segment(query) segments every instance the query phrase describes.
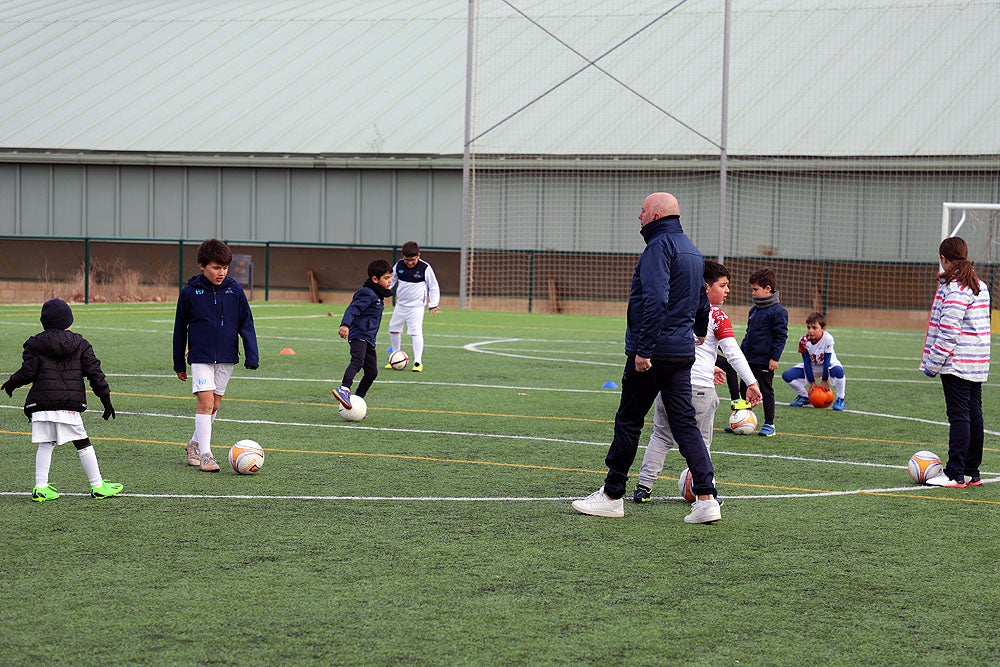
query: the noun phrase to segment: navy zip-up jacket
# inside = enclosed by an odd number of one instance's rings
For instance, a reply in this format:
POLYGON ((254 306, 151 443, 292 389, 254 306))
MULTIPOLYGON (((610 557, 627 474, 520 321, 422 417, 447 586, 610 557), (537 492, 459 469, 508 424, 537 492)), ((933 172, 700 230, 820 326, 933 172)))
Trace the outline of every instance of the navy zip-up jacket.
POLYGON ((647 244, 634 270, 628 304, 625 352, 648 358, 678 358, 694 356, 695 342, 693 334, 701 337, 706 336, 709 308, 704 279, 704 261, 700 252, 681 227, 679 216, 668 216, 647 224, 639 230, 647 244))
POLYGON ((788 332, 788 312, 776 299, 773 304, 766 306, 753 305, 749 311, 747 329, 741 344, 741 348, 749 364, 756 366, 768 366, 770 360, 780 361, 781 355, 786 343, 788 332))
POLYGON ((219 286, 215 286, 201 274, 196 274, 182 289, 178 298, 173 337, 173 366, 175 372, 186 372, 185 349, 188 363, 239 363, 239 339, 243 341, 246 369, 256 369, 259 365, 259 355, 253 319, 247 298, 239 282, 228 275, 219 286))
POLYGON ((384 297, 392 294, 369 279, 354 295, 342 318, 341 325, 349 327, 348 341, 361 338, 370 345, 375 346, 377 333, 380 326, 384 307, 384 297))

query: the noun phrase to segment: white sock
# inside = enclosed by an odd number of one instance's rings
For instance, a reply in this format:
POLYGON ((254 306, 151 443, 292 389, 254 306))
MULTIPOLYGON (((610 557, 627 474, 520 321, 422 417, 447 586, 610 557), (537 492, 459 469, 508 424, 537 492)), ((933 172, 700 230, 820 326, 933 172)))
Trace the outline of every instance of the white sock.
POLYGON ((389 332, 390 341, 390 345, 393 351, 398 351, 401 347, 401 332, 389 332))
POLYGON ((797 396, 807 396, 806 387, 806 379, 794 379, 788 383, 796 392, 797 396))
POLYGON ((98 487, 102 485, 103 481, 95 451, 92 445, 77 451, 84 470, 92 487, 98 487))
POLYGON ((55 442, 44 442, 38 444, 38 448, 36 452, 35 475, 35 487, 43 487, 48 485, 49 475, 53 451, 55 446, 55 442))
POLYGON ((422 352, 424 347, 423 336, 421 335, 411 335, 411 338, 413 350, 413 360, 414 364, 422 364, 422 352))
MULTIPOLYGON (((196 435, 197 435, 197 419, 196 421, 196 429, 191 438, 191 442, 198 442, 196 435)), ((213 422, 213 425, 217 415, 217 412, 211 414, 212 420, 212 424, 213 422)))
POLYGON ((211 453, 211 444, 213 415, 209 414, 196 414, 195 419, 195 432, 194 439, 199 445, 199 450, 200 454, 211 453))
POLYGON ((846 384, 846 378, 830 378, 830 383, 835 392, 837 398, 845 398, 846 384))

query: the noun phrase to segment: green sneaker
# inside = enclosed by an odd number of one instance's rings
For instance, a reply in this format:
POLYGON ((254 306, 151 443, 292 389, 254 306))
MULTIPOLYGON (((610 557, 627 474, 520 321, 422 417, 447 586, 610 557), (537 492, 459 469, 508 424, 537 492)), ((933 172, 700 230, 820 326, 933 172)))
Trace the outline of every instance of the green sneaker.
POLYGON ((749 402, 742 398, 735 400, 730 401, 730 407, 732 411, 743 410, 751 409, 752 407, 749 402))
POLYGON ((33 488, 31 500, 37 502, 43 502, 60 498, 56 488, 49 484, 45 486, 37 486, 33 488))
POLYGON ((119 493, 123 490, 123 485, 120 483, 116 483, 104 481, 101 486, 96 486, 91 488, 91 497, 97 499, 103 499, 111 497, 119 493))

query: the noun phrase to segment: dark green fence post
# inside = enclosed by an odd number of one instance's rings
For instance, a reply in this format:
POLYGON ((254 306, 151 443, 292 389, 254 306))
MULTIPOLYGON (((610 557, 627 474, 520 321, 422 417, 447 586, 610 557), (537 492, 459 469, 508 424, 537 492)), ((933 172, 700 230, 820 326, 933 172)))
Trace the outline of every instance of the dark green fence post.
POLYGON ((178 239, 178 289, 182 289, 184 285, 183 253, 183 239, 178 239))
POLYGON ((84 238, 85 250, 84 284, 84 303, 89 304, 90 267, 90 241, 89 237, 84 238))
POLYGON ((528 299, 528 312, 531 313, 533 308, 534 285, 535 279, 535 251, 531 250, 529 253, 529 264, 528 299))

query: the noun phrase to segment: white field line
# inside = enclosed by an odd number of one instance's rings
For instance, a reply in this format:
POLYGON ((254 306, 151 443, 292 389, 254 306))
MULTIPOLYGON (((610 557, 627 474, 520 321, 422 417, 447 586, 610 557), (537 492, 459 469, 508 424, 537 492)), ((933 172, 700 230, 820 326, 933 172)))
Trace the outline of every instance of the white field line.
MULTIPOLYGON (((591 441, 521 435, 427 429, 402 428, 379 426, 367 426, 356 423, 318 423, 218 418, 215 422, 322 429, 346 429, 415 435, 442 435, 452 437, 479 438, 485 439, 538 442, 599 447, 607 447, 609 443, 604 441, 591 441)), ((768 459, 828 465, 846 465, 859 467, 907 470, 907 466, 855 461, 785 455, 769 453, 737 452, 713 449, 712 455, 730 456, 747 458, 768 459)), ((117 415, 128 415, 140 417, 193 421, 193 416, 156 413, 117 411, 117 415)), ((0 406, 0 408, 21 410, 15 406, 0 406)), ((1000 475, 1000 471, 996 473, 983 471, 983 475, 1000 475)), ((645 445, 640 445, 639 449, 645 449, 645 445)))
MULTIPOLYGON (((531 497, 502 496, 492 497, 484 497, 398 496, 275 495, 239 494, 151 494, 122 492, 119 497, 158 499, 215 499, 238 500, 265 500, 375 502, 533 502, 538 501, 567 502, 585 497, 583 496, 531 497)), ((933 487, 908 485, 908 486, 808 493, 749 495, 724 495, 723 499, 728 502, 734 500, 758 500, 795 499, 821 497, 838 497, 855 495, 880 494, 899 492, 931 492, 937 489, 933 487)), ((690 504, 675 496, 653 496, 653 500, 690 504)), ((26 491, 0 491, 0 496, 30 496, 26 491)), ((68 493, 60 492, 60 496, 90 497, 88 493, 68 493)), ((983 484, 1000 483, 1000 477, 982 480, 983 484)), ((960 500, 973 500, 963 496, 960 500)))
MULTIPOLYGON (((321 424, 305 422, 286 422, 258 419, 229 419, 221 417, 215 421, 230 423, 329 429, 357 429, 393 433, 457 436, 471 438, 541 442, 599 447, 607 447, 608 443, 604 442, 558 438, 541 438, 536 436, 514 435, 494 433, 477 433, 469 431, 452 431, 374 426, 365 426, 353 423, 333 424, 321 424)), ((907 466, 867 462, 748 452, 734 452, 716 449, 712 451, 712 456, 731 456, 747 458, 768 459, 827 465, 852 466, 867 468, 883 468, 893 470, 906 470, 907 466)), ((912 486, 885 489, 861 489, 854 491, 835 491, 767 496, 752 495, 745 498, 792 498, 828 495, 845 495, 865 493, 913 490, 912 486)), ((177 419, 193 422, 193 416, 120 411, 116 414, 163 419, 177 419)), ((982 475, 997 476, 997 479, 982 481, 1000 481, 1000 472, 990 472, 982 471, 982 475)), ((354 496, 319 496, 328 499, 352 499, 354 496)), ((176 497, 181 498, 189 496, 163 496, 154 497, 176 497)), ((726 496, 726 498, 740 498, 744 496, 726 496)), ((406 498, 386 497, 385 499, 402 499, 406 498)), ((0 406, 9 409, 17 409, 10 406, 0 406)), ((195 497, 214 497, 210 496, 190 496, 195 497)), ((564 500, 573 498, 560 498, 564 500)))

